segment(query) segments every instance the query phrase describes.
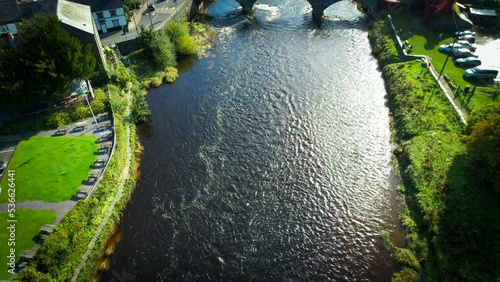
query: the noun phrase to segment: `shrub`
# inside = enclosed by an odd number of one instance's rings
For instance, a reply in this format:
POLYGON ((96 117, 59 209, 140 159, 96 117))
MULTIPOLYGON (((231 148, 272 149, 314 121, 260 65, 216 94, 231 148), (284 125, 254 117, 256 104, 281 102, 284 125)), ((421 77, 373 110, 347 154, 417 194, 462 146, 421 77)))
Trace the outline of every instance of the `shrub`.
POLYGON ((157 88, 161 86, 163 81, 162 82, 162 78, 156 76, 152 78, 151 79, 151 86, 155 88, 157 88))
POLYGON ((419 282, 420 280, 419 274, 414 270, 409 268, 404 267, 401 271, 397 272, 399 273, 394 274, 391 280, 391 282, 419 282))
POLYGON ((147 90, 148 89, 151 87, 151 80, 147 79, 145 81, 144 79, 141 83, 141 86, 145 89, 147 90))
POLYGON ((164 78, 167 83, 173 83, 178 77, 179 76, 177 68, 173 67, 167 67, 164 72, 165 74, 164 78))
POLYGON ((176 65, 176 58, 175 47, 168 36, 161 33, 157 33, 153 38, 150 46, 152 59, 156 66, 162 69, 167 67, 176 65))
POLYGON ((172 42, 174 42, 177 53, 187 55, 191 55, 196 53, 197 44, 195 40, 189 36, 189 28, 187 23, 181 22, 171 22, 165 26, 164 32, 170 37, 172 42))
POLYGON ((399 61, 399 56, 394 40, 386 34, 390 32, 387 30, 389 29, 388 24, 385 20, 381 20, 373 23, 368 35, 370 41, 372 45, 373 53, 378 57, 380 62, 383 66, 392 63, 399 61))

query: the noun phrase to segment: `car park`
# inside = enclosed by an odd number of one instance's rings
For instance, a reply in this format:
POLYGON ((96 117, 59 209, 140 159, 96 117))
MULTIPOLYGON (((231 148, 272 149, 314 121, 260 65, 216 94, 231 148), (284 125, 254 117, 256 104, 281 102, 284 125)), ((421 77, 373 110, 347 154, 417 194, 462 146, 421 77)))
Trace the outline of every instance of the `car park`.
POLYGON ((460 58, 473 57, 477 58, 479 56, 475 54, 468 49, 464 48, 460 48, 453 52, 453 54, 455 59, 460 58))
POLYGON ((495 79, 498 75, 498 70, 482 67, 478 66, 480 67, 476 67, 465 70, 464 74, 463 75, 464 78, 468 78, 487 79, 495 79))
POLYGON ((481 60, 475 57, 467 57, 465 58, 459 58, 454 61, 455 65, 459 67, 468 68, 476 67, 477 66, 481 65, 481 60))

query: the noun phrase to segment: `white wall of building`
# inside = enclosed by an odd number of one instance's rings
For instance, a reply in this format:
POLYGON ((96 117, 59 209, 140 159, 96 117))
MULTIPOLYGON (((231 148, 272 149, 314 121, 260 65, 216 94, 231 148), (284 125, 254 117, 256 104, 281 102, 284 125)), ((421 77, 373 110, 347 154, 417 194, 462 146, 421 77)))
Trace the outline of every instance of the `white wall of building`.
POLYGON ((93 17, 95 21, 97 29, 103 33, 106 33, 109 29, 122 26, 127 25, 124 9, 121 8, 114 9, 105 11, 95 12, 93 13, 93 17))
POLYGON ((10 32, 15 35, 16 34, 18 33, 18 30, 15 23, 8 23, 10 24, 0 25, 0 34, 2 34, 10 32))

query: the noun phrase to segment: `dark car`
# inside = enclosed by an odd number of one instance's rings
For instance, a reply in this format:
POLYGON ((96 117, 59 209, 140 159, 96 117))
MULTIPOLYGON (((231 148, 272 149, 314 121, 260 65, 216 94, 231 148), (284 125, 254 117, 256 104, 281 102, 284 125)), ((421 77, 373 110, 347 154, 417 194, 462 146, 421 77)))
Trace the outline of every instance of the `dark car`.
POLYGON ((481 65, 481 60, 475 57, 467 57, 465 58, 461 58, 457 59, 454 61, 455 65, 459 67, 470 68, 475 67, 481 65))
POLYGON ((498 75, 499 71, 498 70, 480 67, 476 67, 465 70, 463 77, 466 78, 487 79, 495 79, 498 75))
POLYGON ((3 173, 7 167, 7 163, 8 162, 0 161, 0 175, 3 174, 3 173))
POLYGON ((479 56, 475 54, 468 49, 464 48, 460 48, 453 52, 455 60, 456 59, 459 58, 473 57, 477 58, 479 56))
POLYGON ((151 12, 156 10, 156 5, 153 3, 148 3, 147 7, 149 12, 150 10, 151 12))

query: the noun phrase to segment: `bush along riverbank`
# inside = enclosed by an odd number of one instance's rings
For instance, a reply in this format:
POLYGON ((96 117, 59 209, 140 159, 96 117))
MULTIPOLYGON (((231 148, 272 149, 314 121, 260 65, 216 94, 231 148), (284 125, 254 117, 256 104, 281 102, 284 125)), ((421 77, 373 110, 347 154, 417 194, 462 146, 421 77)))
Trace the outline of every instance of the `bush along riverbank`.
POLYGON ((493 104, 488 105, 471 113, 466 127, 462 124, 452 106, 434 80, 423 62, 418 60, 403 62, 396 47, 390 28, 385 20, 373 22, 369 33, 374 55, 378 58, 386 84, 388 105, 391 113, 392 139, 396 146, 394 153, 395 168, 404 182, 398 189, 405 209, 400 218, 407 231, 405 248, 399 248, 390 243, 390 233, 382 232, 382 238, 402 268, 393 277, 393 281, 418 281, 424 277, 429 281, 498 281, 500 277, 500 241, 496 238, 500 231, 500 176, 500 107, 493 104))

